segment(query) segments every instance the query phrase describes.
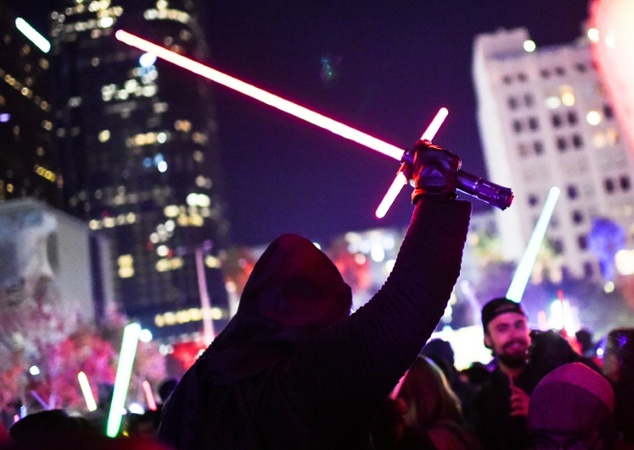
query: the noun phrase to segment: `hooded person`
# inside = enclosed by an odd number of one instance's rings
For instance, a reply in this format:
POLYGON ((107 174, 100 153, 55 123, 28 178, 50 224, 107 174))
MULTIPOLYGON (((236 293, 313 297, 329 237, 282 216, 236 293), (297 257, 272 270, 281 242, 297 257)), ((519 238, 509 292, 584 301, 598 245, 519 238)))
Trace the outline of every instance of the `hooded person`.
POLYGON ((615 397, 609 381, 600 374, 581 362, 572 362, 556 368, 540 381, 532 393, 527 424, 529 432, 535 441, 534 446, 535 450, 557 448, 572 448, 601 450, 614 448, 615 434, 613 416, 615 397))
POLYGON ((392 272, 384 285, 365 306, 350 315, 351 292, 333 263, 306 238, 290 234, 283 235, 271 243, 256 264, 243 292, 236 315, 181 380, 166 404, 160 434, 162 440, 178 449, 352 449, 368 447, 370 425, 379 406, 415 359, 442 315, 459 272, 470 212, 470 203, 455 200, 456 176, 461 160, 450 152, 422 141, 417 144, 412 171, 416 187, 412 196, 416 207, 392 272))

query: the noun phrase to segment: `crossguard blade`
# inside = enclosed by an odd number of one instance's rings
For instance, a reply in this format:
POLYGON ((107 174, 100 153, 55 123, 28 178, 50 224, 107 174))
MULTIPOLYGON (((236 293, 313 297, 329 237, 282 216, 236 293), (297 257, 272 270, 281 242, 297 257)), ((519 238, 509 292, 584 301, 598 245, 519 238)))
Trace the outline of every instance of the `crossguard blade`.
MULTIPOLYGON (((399 161, 403 163, 404 150, 321 114, 224 73, 134 35, 124 30, 116 30, 115 38, 130 46, 153 54, 159 58, 228 88, 243 94, 293 116, 399 161)), ((509 206, 513 197, 510 189, 499 186, 475 176, 458 171, 458 189, 502 209, 509 206)), ((390 189, 377 210, 377 217, 383 217, 407 180, 400 170, 390 189)), ((421 140, 432 140, 448 113, 447 108, 441 108, 421 137, 421 140)))
MULTIPOLYGON (((408 177, 404 174, 409 163, 408 158, 408 151, 405 151, 401 159, 402 164, 394 180, 377 208, 375 215, 379 219, 384 217, 403 187, 408 181, 408 177)), ((448 115, 448 109, 444 107, 441 107, 435 116, 421 136, 419 140, 427 140, 432 141, 441 126, 448 115)))

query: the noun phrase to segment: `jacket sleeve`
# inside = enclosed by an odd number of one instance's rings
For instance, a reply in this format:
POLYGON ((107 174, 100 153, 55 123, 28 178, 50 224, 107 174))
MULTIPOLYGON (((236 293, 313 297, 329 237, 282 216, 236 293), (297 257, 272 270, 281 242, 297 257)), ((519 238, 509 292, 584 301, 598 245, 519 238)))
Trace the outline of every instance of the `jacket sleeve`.
POLYGON ((417 356, 441 318, 459 273, 471 209, 470 203, 425 196, 418 201, 392 272, 385 283, 369 302, 345 320, 301 345, 285 371, 290 394, 314 415, 317 422, 344 424, 351 416, 357 420, 374 414, 374 410, 389 393, 417 356))

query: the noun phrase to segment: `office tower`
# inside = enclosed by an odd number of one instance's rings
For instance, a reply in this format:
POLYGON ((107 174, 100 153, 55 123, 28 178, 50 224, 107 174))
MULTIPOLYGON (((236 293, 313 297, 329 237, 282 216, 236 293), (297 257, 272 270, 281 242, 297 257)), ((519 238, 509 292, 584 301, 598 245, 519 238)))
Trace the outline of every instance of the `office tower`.
POLYGON ((18 26, 27 32, 28 24, 11 13, 8 9, 0 8, 0 182, 0 202, 19 198, 30 197, 45 201, 54 206, 59 206, 61 181, 58 177, 56 162, 52 146, 51 136, 53 125, 50 79, 50 67, 48 55, 23 33, 19 31, 18 26))
POLYGON ((194 333, 202 328, 199 283, 206 282, 212 304, 226 311, 226 293, 217 258, 227 227, 223 216, 219 194, 220 176, 216 130, 209 84, 198 77, 125 45, 114 38, 115 29, 124 28, 194 59, 205 58, 207 48, 192 1, 106 0, 97 1, 63 0, 51 14, 51 40, 55 73, 56 137, 62 163, 65 209, 90 224, 91 228, 112 239, 116 284, 115 296, 129 317, 163 337, 194 333), (198 277, 195 251, 201 251, 205 277, 198 277))
POLYGON ((518 260, 522 255, 550 188, 555 185, 562 190, 546 235, 555 252, 561 256, 563 268, 572 276, 600 279, 601 275, 595 255, 589 250, 588 239, 595 218, 607 218, 629 231, 634 223, 634 165, 594 66, 589 45, 585 38, 570 44, 535 49, 526 29, 521 28, 477 36, 474 43, 473 73, 478 99, 478 120, 489 176, 498 183, 514 188, 515 196, 514 205, 498 215, 498 223, 506 258, 518 260))

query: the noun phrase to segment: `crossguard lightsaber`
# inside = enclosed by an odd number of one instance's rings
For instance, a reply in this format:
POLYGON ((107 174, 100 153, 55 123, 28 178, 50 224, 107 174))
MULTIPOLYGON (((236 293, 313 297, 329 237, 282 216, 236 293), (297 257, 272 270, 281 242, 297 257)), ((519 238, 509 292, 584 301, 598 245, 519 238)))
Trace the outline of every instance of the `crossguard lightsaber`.
MULTIPOLYGON (((407 152, 395 146, 285 99, 181 55, 145 40, 123 30, 119 30, 114 34, 118 40, 126 44, 141 50, 155 55, 159 58, 255 99, 347 139, 354 141, 366 147, 391 157, 404 164, 410 164, 406 156, 407 152)), ((457 189, 464 193, 475 197, 487 203, 502 209, 507 208, 512 203, 513 195, 510 189, 497 185, 480 177, 461 171, 458 171, 457 189)), ((387 202, 388 198, 392 195, 392 202, 406 181, 403 175, 398 175, 379 208, 387 210, 391 202, 387 202)), ((437 127, 443 122, 444 116, 437 127)))

